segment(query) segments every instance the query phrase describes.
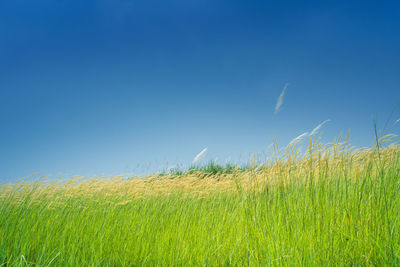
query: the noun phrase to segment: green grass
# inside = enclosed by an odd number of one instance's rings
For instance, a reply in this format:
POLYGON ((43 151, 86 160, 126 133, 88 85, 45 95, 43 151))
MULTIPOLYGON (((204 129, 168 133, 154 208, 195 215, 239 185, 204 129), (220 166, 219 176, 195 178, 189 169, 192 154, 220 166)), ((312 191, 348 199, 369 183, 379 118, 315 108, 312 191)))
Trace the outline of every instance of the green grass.
POLYGON ((369 266, 400 265, 400 147, 395 145, 362 151, 352 151, 337 143, 328 149, 312 143, 312 147, 303 157, 289 149, 269 162, 258 172, 251 168, 239 170, 232 168, 225 172, 217 166, 201 169, 192 169, 179 174, 151 177, 130 186, 131 181, 91 181, 63 184, 44 181, 3 186, 0 191, 0 265, 9 266, 173 266, 239 266, 292 265, 339 266, 358 265, 369 266), (182 189, 181 184, 203 183, 201 187, 182 189), (162 184, 166 190, 153 192, 157 183, 162 184), (222 183, 218 190, 208 190, 222 183), (139 183, 145 187, 137 190, 139 183))

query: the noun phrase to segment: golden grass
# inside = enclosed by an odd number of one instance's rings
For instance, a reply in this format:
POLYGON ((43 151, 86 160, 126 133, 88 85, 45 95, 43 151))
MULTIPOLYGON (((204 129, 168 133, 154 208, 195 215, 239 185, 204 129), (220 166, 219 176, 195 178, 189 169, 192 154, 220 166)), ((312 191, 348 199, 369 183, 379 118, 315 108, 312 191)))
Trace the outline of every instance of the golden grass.
MULTIPOLYGON (((308 150, 303 154, 294 147, 287 147, 282 153, 276 146, 275 154, 270 161, 265 162, 261 167, 255 165, 244 171, 238 168, 232 173, 226 173, 208 174, 201 171, 187 172, 180 175, 169 174, 165 175, 153 174, 143 178, 126 176, 122 175, 113 177, 81 177, 52 181, 42 178, 33 182, 25 182, 14 184, 8 184, 1 187, 0 197, 9 198, 11 194, 24 196, 26 192, 34 190, 37 198, 44 196, 58 198, 96 195, 109 196, 119 196, 142 197, 162 195, 166 195, 177 192, 194 194, 200 196, 226 191, 263 191, 272 186, 283 186, 295 182, 306 182, 310 177, 315 181, 322 178, 326 179, 342 177, 356 180, 367 173, 376 178, 379 168, 383 168, 399 154, 399 145, 391 145, 380 149, 379 153, 374 149, 361 149, 355 150, 344 143, 336 143, 323 145, 310 139, 308 150), (332 170, 336 171, 334 176, 332 170)), ((380 141, 386 142, 391 140, 392 136, 387 136, 380 141)))

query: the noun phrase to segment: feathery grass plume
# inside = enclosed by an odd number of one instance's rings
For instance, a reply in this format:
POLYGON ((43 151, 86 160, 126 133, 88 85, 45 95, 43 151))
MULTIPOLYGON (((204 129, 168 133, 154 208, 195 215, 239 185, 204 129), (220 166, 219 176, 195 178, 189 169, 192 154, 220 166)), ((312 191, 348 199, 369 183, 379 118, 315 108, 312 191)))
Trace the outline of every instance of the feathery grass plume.
POLYGON ((314 128, 311 132, 309 136, 312 136, 318 133, 318 132, 323 125, 328 122, 332 120, 328 119, 324 121, 314 128))
POLYGON ((292 140, 288 145, 288 146, 292 146, 297 144, 299 142, 305 137, 309 135, 308 134, 310 133, 306 132, 302 134, 292 140))
POLYGON ((274 114, 277 114, 278 113, 281 106, 282 105, 284 96, 286 91, 289 84, 287 83, 286 83, 277 101, 274 114))
POLYGON ((395 124, 400 122, 400 118, 396 120, 395 123, 395 124))
POLYGON ((201 152, 196 155, 192 162, 192 164, 196 163, 201 160, 204 156, 207 150, 207 148, 204 148, 201 152))

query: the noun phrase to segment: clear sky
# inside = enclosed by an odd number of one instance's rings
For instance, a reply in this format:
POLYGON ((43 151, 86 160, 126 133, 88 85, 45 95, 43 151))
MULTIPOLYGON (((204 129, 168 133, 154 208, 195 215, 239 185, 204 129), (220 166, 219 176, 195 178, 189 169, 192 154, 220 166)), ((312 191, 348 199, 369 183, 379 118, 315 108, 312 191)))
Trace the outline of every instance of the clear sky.
MULTIPOLYGON (((298 135, 311 130, 324 120, 331 119, 320 129, 323 139, 329 141, 350 130, 352 145, 369 146, 373 140, 372 116, 376 117, 381 128, 400 98, 400 8, 399 1, 300 1, 140 0, 2 0, 0 4, 0 180, 9 180, 35 173, 50 175, 110 175, 153 171, 179 164, 188 165, 201 149, 208 148, 205 160, 218 158, 219 163, 248 159, 250 153, 261 153, 275 137, 282 146, 298 135), (289 83, 279 112, 273 115, 277 100, 285 83, 289 83)), ((398 108, 389 127, 392 133, 400 134, 400 123, 393 125, 400 113, 398 108)))

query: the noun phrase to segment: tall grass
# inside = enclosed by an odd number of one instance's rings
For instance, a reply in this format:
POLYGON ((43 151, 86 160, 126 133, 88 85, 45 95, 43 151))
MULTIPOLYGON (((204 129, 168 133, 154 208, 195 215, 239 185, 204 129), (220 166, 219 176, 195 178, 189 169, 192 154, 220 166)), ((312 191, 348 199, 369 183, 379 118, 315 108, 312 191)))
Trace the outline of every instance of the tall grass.
POLYGON ((58 181, 39 180, 35 182, 3 185, 0 190, 0 264, 7 266, 39 265, 44 266, 166 266, 277 265, 363 265, 367 266, 400 265, 400 148, 398 144, 383 145, 384 137, 373 148, 354 150, 346 142, 323 145, 310 139, 307 151, 302 154, 294 145, 281 150, 275 145, 276 155, 261 166, 256 164, 240 169, 236 166, 225 168, 192 168, 185 172, 162 175, 151 175, 142 180, 119 177, 112 179, 82 179, 58 181))

